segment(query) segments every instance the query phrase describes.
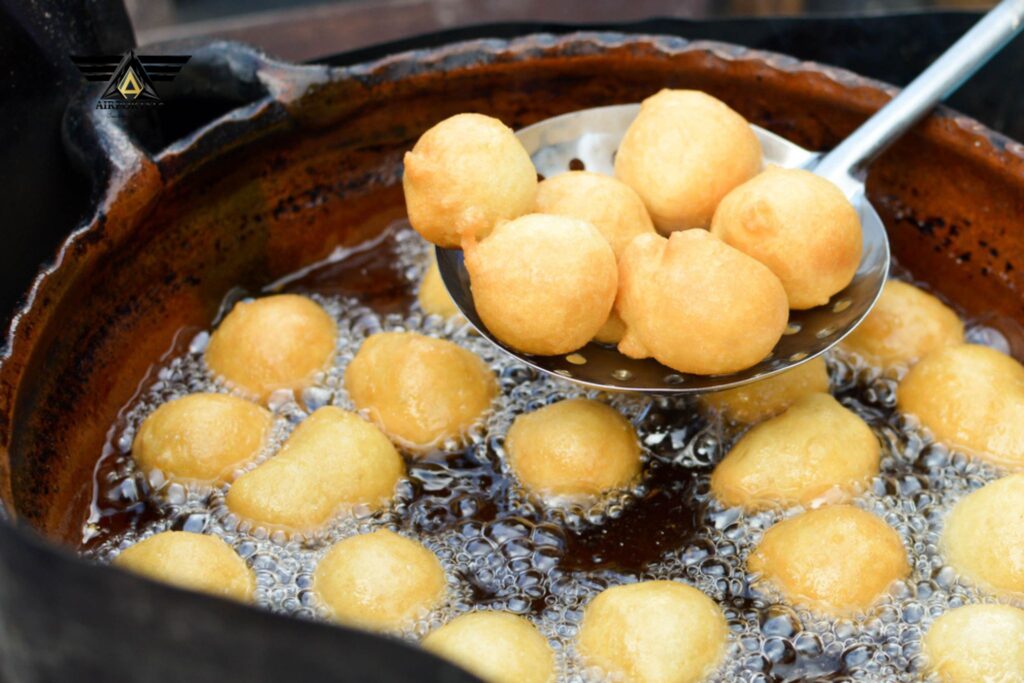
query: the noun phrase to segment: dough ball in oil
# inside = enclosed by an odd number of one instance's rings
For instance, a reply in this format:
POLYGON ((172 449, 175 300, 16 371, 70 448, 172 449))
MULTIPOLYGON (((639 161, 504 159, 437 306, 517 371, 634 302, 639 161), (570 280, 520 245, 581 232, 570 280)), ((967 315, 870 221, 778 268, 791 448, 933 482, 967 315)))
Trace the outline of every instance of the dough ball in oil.
POLYGON ((727 507, 737 506, 750 510, 846 500, 863 487, 879 472, 880 444, 870 427, 858 416, 827 394, 819 393, 802 397, 783 413, 754 427, 741 437, 715 469, 711 479, 712 493, 727 507))
POLYGON ((297 426, 277 454, 237 479, 227 493, 226 502, 229 510, 241 518, 267 528, 301 532, 316 531, 344 510, 357 506, 373 509, 380 508, 390 501, 397 483, 404 474, 404 463, 392 444, 378 428, 355 414, 331 405, 317 410, 297 426))
POLYGON ((871 363, 885 367, 897 365, 911 366, 933 350, 962 343, 964 339, 964 325, 955 312, 932 295, 908 283, 888 279, 875 306, 865 319, 841 342, 844 348, 859 355, 871 363))
POLYGON ((903 412, 916 416, 938 441, 999 466, 1016 469, 1024 465, 1024 366, 1012 358, 991 348, 972 344, 956 344, 942 347, 930 353, 912 367, 897 389, 897 406, 903 412))
POLYGON ((478 356, 454 343, 410 332, 377 333, 365 340, 345 372, 345 387, 357 408, 368 412, 372 420, 394 439, 409 448, 424 449, 438 444, 446 439, 460 437, 490 406, 497 393, 497 382, 493 372, 478 356))
POLYGON ((466 669, 487 683, 553 683, 555 679, 555 655, 545 637, 525 618, 509 613, 494 611, 478 611, 460 616, 427 635, 421 643, 424 648, 466 669))
POLYGON ((466 266, 477 311, 489 331, 503 342, 523 352, 541 355, 556 355, 575 351, 592 339, 608 319, 615 299, 618 276, 615 256, 607 241, 592 224, 575 218, 540 214, 530 214, 499 226, 481 243, 471 241, 464 244, 466 266))
POLYGON ((613 678, 634 683, 699 683, 707 678, 723 661, 729 630, 725 617, 717 604, 697 589, 680 583, 662 580, 637 583, 608 588, 595 597, 585 609, 577 640, 577 650, 584 664, 599 668, 613 678))
POLYGON ((715 213, 710 230, 719 238, 768 266, 781 281, 792 309, 807 309, 826 304, 831 296, 844 288, 851 282, 859 264, 862 250, 862 232, 858 214, 841 190, 827 179, 805 170, 771 167, 733 190, 722 200, 715 213))
POLYGON ((788 318, 786 295, 777 277, 765 266, 702 230, 675 232, 668 239, 655 235, 642 235, 636 238, 624 252, 619 265, 619 290, 616 308, 626 326, 626 332, 618 346, 621 353, 634 358, 653 357, 663 364, 681 372, 708 375, 731 373, 754 366, 770 353, 785 330, 788 318))
POLYGON ((317 565, 313 579, 313 590, 338 622, 370 630, 396 633, 409 627, 441 603, 445 596, 447 583, 443 568, 437 557, 424 545, 385 529, 348 538, 333 545, 317 565))
POLYGON ((975 604, 956 608, 942 615, 932 623, 924 638, 923 649, 930 670, 935 673, 941 683, 1009 683, 1024 680, 1024 610, 1007 605, 975 604))
POLYGON ((732 421, 748 424, 755 423, 783 412, 798 399, 808 395, 828 392, 830 384, 827 368, 823 357, 817 357, 782 373, 732 389, 702 395, 700 399, 704 406, 732 421))
POLYGON ((641 233, 654 233, 654 226, 641 199, 633 189, 613 177, 585 171, 570 171, 544 180, 539 184, 536 202, 536 212, 566 216, 586 221, 595 226, 612 248, 617 258, 633 238, 641 233))
POLYGON ((245 563, 226 542, 218 537, 179 531, 166 531, 147 538, 123 550, 113 561, 114 565, 150 578, 182 588, 240 601, 251 601, 255 587, 255 577, 245 563))
POLYGON ((424 133, 404 159, 403 185, 409 221, 415 230, 428 241, 445 248, 458 248, 463 234, 473 234, 479 239, 485 237, 497 222, 516 218, 532 210, 537 190, 537 174, 529 155, 511 130, 497 119, 479 114, 467 113, 453 116, 437 124, 424 133))
POLYGON ((662 232, 708 227, 717 206, 726 194, 758 173, 762 164, 762 150, 754 131, 744 118, 721 101, 702 92, 687 90, 663 90, 642 102, 640 113, 627 130, 615 157, 615 176, 639 193, 656 227, 662 232))
POLYGON ((205 355, 206 362, 211 371, 232 386, 252 396, 264 399, 276 389, 298 390, 308 386, 315 374, 326 369, 333 360, 337 335, 336 322, 316 303, 307 297, 285 294, 237 303, 211 336, 205 355))
POLYGON ((438 315, 446 318, 459 314, 459 310, 452 299, 445 286, 440 274, 437 262, 432 257, 431 264, 424 275, 417 293, 418 302, 425 313, 429 315, 438 315))
POLYGON ((777 589, 788 602, 833 616, 844 616, 866 610, 897 581, 907 577, 910 570, 905 550, 897 533, 873 514, 849 505, 835 505, 808 511, 778 523, 766 531, 762 540, 748 559, 748 568, 777 589))
POLYGON ((630 422, 614 409, 597 401, 586 399, 569 399, 517 416, 505 439, 506 456, 518 480, 529 490, 544 497, 586 498, 595 497, 607 491, 628 486, 640 473, 640 451, 638 438, 630 422))
POLYGON ((132 455, 144 471, 159 470, 170 480, 188 483, 219 484, 226 482, 234 469, 254 459, 263 447, 271 430, 272 416, 266 409, 237 397, 212 393, 201 393, 180 397, 161 405, 143 421, 133 441, 132 455))
POLYGON ((982 588, 1019 599, 1024 598, 1024 474, 1016 474, 992 482, 962 498, 947 516, 942 534, 940 546, 944 560, 963 577, 982 588))

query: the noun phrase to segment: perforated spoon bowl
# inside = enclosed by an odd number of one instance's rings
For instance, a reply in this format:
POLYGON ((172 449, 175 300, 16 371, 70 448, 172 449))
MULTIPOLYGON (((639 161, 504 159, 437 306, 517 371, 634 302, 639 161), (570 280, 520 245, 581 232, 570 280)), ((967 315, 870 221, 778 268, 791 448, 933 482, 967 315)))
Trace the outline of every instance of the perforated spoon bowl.
MULTIPOLYGON (((706 376, 679 373, 651 359, 635 359, 622 355, 613 347, 592 342, 572 354, 552 356, 525 355, 490 334, 477 313, 461 250, 436 249, 441 276, 458 309, 482 335, 523 362, 543 372, 552 373, 597 389, 659 393, 702 393, 735 387, 783 372, 824 353, 852 331, 870 311, 881 292, 889 270, 890 252, 885 226, 864 194, 864 166, 981 66, 1020 30, 1024 16, 1024 0, 1004 0, 898 95, 827 155, 808 151, 764 129, 753 126, 763 148, 765 163, 791 168, 805 168, 831 180, 842 189, 860 214, 863 238, 862 258, 852 282, 823 306, 790 313, 789 327, 769 356, 748 369, 728 375, 706 376)), ((548 178, 581 166, 590 171, 612 175, 614 155, 626 130, 639 111, 640 104, 625 104, 576 111, 542 121, 516 132, 541 175, 548 178)))

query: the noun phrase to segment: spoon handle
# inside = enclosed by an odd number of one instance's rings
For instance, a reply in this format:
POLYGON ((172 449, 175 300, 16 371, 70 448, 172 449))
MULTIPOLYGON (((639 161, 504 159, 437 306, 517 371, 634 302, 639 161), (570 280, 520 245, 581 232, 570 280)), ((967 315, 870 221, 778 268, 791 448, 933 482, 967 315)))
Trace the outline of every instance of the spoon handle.
POLYGON ((1024 25, 1024 0, 1003 0, 895 97, 835 148, 821 159, 814 171, 836 183, 850 197, 863 190, 863 183, 853 175, 927 113, 941 100, 953 92, 1018 33, 1024 25))

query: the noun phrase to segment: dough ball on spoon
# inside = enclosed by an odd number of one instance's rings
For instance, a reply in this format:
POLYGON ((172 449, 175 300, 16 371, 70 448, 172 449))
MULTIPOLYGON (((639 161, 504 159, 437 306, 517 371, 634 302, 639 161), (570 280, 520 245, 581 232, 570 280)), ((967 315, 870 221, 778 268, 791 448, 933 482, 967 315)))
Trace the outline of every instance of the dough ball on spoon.
POLYGON ((424 133, 404 159, 403 186, 409 220, 414 229, 428 241, 445 248, 459 248, 462 232, 467 231, 483 239, 498 221, 514 219, 532 210, 537 188, 537 174, 529 155, 509 128, 496 118, 474 113, 454 115, 437 124, 424 133))
POLYGON ((642 235, 636 238, 624 252, 619 265, 619 291, 616 308, 628 328, 618 347, 624 355, 636 358, 653 357, 663 364, 681 372, 708 375, 732 373, 754 366, 770 353, 786 329, 788 310, 785 292, 779 280, 767 267, 702 230, 675 232, 668 239, 655 235, 642 235))
POLYGON ((600 232, 590 223, 570 217, 541 214, 530 214, 498 226, 482 243, 470 238, 464 242, 465 262, 477 311, 489 331, 503 342, 522 352, 540 355, 555 355, 575 351, 592 339, 608 319, 615 299, 618 277, 614 252, 600 232))
POLYGON ((732 189, 751 178, 762 168, 762 149, 754 131, 744 118, 718 99, 699 91, 665 89, 643 101, 639 114, 626 131, 615 158, 615 176, 639 193, 656 227, 663 232, 693 228, 707 228, 720 201, 732 189))
POLYGON ((589 222, 602 234, 618 257, 633 238, 641 233, 654 233, 654 226, 641 199, 633 189, 612 177, 585 171, 572 171, 549 178, 539 184, 536 202, 536 211, 540 213, 568 216, 589 222))
POLYGON ((710 230, 719 238, 768 266, 781 281, 786 291, 790 308, 802 310, 826 304, 832 296, 851 282, 859 264, 862 250, 862 232, 858 213, 839 188, 828 180, 805 170, 772 167, 732 190, 722 200, 714 214, 710 230))

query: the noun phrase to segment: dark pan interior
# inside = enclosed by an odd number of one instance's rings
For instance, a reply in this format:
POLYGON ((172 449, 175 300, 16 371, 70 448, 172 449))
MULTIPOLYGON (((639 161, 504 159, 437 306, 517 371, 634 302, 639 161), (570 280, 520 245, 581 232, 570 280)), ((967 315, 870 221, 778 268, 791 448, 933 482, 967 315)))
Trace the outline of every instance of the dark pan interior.
MULTIPOLYGON (((124 160, 112 192, 92 223, 70 239, 56 268, 41 277, 25 310, 15 322, 9 354, 0 370, 0 493, 14 515, 54 540, 76 544, 87 509, 92 470, 116 414, 134 395, 153 363, 174 346, 178 331, 208 326, 225 294, 233 287, 256 289, 343 246, 369 239, 403 211, 399 180, 401 155, 428 126, 451 114, 473 110, 497 116, 513 127, 582 107, 637 101, 663 87, 703 89, 724 100, 752 121, 809 148, 829 148, 887 99, 880 84, 826 67, 714 43, 687 43, 681 39, 577 33, 564 37, 536 36, 508 41, 476 41, 430 51, 407 53, 365 66, 346 68, 286 67, 240 51, 270 94, 204 128, 152 159, 89 114, 81 122, 113 157, 124 160)), ((1006 330, 1021 358, 1019 323, 1024 322, 1024 244, 1017 226, 1024 211, 1024 153, 1018 145, 944 109, 887 152, 872 168, 867 187, 890 231, 896 260, 970 315, 1006 330)))

